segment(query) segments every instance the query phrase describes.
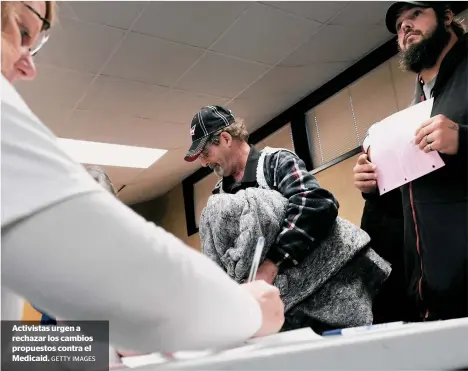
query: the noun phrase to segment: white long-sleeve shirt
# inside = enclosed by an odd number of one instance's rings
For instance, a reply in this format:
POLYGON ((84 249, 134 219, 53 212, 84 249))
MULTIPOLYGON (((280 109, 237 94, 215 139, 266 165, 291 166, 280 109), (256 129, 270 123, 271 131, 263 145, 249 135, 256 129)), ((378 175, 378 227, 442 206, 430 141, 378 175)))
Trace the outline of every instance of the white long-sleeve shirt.
POLYGON ((2 213, 1 217, 2 239, 2 285, 50 314, 60 318, 79 320, 108 320, 110 324, 110 341, 117 346, 144 352, 196 349, 225 346, 247 339, 257 331, 261 324, 261 312, 257 302, 208 258, 188 247, 175 237, 145 220, 100 187, 81 165, 74 162, 59 146, 56 138, 29 109, 10 83, 2 76, 1 148, 2 156, 2 213))

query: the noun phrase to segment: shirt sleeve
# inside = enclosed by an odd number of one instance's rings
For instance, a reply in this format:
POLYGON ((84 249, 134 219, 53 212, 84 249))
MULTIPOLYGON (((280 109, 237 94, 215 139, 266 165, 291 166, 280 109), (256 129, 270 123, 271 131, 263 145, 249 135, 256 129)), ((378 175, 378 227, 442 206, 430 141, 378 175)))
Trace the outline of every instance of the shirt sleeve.
POLYGON ((459 124, 459 141, 458 156, 463 159, 465 163, 466 163, 468 155, 468 127, 467 125, 459 124))
POLYGON ((70 198, 3 229, 2 234, 2 283, 51 315, 67 320, 108 320, 110 324, 110 340, 115 346, 146 352, 202 349, 227 346, 247 339, 257 332, 261 324, 261 311, 255 299, 230 278, 214 263, 197 251, 188 247, 175 237, 137 215, 129 208, 103 190, 70 198))
POLYGON ((316 179, 307 169, 303 161, 291 152, 287 151, 280 151, 273 155, 266 165, 267 177, 273 187, 289 200, 286 217, 283 222, 282 229, 274 246, 269 251, 268 258, 277 264, 285 267, 297 265, 326 237, 334 223, 338 214, 339 203, 330 192, 320 187, 316 179))

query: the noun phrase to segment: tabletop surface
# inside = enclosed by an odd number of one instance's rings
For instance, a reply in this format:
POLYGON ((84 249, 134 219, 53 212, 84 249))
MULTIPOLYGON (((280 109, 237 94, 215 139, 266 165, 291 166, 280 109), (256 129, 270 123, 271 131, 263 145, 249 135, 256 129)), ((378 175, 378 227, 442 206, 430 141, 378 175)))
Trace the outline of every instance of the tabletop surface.
POLYGON ((291 344, 268 346, 248 346, 237 348, 233 351, 222 352, 191 360, 167 362, 162 364, 139 367, 132 369, 142 371, 154 371, 162 369, 180 370, 249 369, 382 369, 435 369, 456 370, 468 367, 468 318, 461 319, 405 325, 397 329, 392 329, 348 337, 344 336, 325 337, 317 340, 299 342, 291 344))

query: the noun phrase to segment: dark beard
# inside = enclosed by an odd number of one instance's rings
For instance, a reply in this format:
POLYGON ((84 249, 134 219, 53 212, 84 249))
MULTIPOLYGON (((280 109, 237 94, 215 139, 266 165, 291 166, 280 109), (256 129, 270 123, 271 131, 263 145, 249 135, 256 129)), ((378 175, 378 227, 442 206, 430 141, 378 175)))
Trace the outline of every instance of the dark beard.
POLYGON ((424 36, 420 42, 412 45, 405 51, 400 50, 400 63, 404 70, 414 72, 418 74, 423 70, 434 67, 440 55, 449 42, 451 35, 449 31, 445 28, 444 19, 438 19, 436 28, 429 36, 424 36))

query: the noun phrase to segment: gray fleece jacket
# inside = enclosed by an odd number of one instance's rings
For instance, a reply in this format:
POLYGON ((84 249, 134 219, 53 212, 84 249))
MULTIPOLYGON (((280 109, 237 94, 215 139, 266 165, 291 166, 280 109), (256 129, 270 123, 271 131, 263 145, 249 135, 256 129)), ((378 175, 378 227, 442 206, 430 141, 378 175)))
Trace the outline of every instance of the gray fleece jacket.
MULTIPOLYGON (((318 332, 328 329, 372 324, 372 299, 391 272, 390 266, 369 247, 370 238, 366 233, 348 221, 338 218, 329 236, 297 266, 286 269, 278 275, 274 283, 279 289, 285 305, 286 321, 284 329, 292 329, 310 326, 318 332)), ((233 195, 225 193, 211 196, 201 216, 199 228, 203 252, 224 269, 230 277, 240 283, 247 278, 252 261, 254 248, 259 237, 264 235, 265 243, 262 260, 266 257, 269 247, 273 245, 280 230, 285 215, 288 202, 279 192, 257 188, 248 188, 233 195)))

